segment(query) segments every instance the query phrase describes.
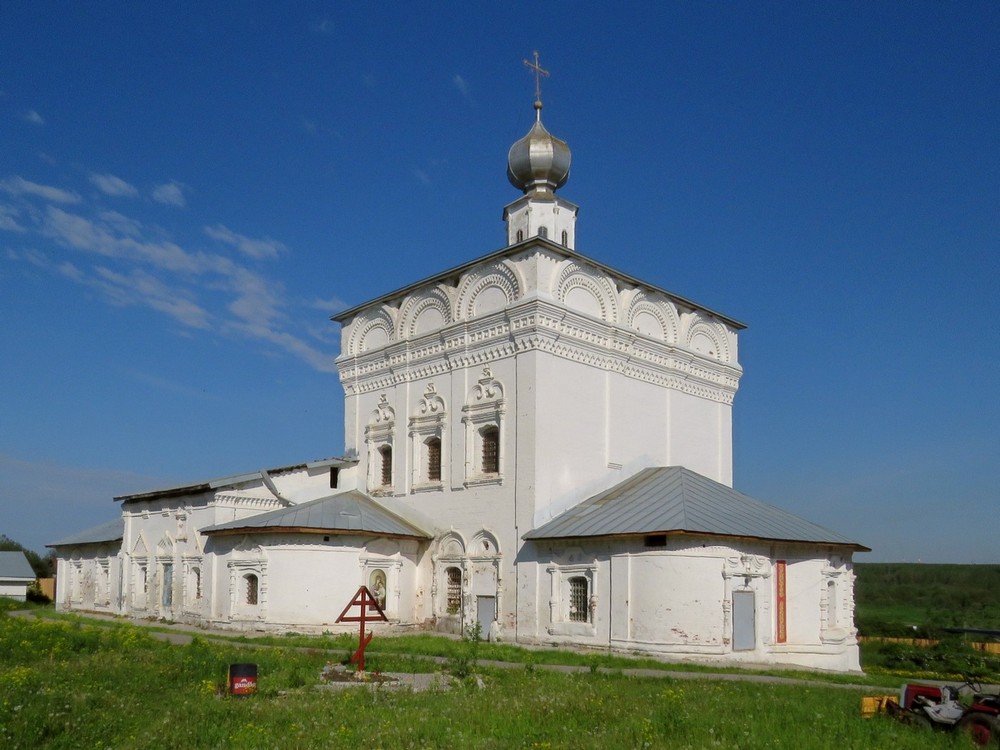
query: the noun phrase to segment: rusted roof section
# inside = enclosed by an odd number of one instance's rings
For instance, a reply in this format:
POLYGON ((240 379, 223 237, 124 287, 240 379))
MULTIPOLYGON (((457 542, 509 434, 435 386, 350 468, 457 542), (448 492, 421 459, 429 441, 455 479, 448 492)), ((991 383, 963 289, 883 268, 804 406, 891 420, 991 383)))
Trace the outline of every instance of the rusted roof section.
POLYGON ((108 543, 123 540, 124 526, 124 519, 120 516, 99 526, 92 527, 55 542, 44 545, 50 547, 75 546, 82 545, 108 543))
POLYGON ((212 535, 243 533, 248 534, 281 531, 291 531, 339 534, 347 533, 380 536, 418 538, 431 538, 432 535, 399 514, 390 511, 359 491, 351 490, 304 503, 249 517, 208 527, 202 530, 205 534, 212 535))
POLYGON ((357 460, 353 458, 330 458, 288 465, 202 481, 113 497, 115 501, 125 501, 146 500, 189 495, 216 489, 236 487, 244 483, 262 481, 262 473, 279 474, 302 469, 325 468, 333 466, 344 468, 356 464, 357 460))
POLYGON ((578 504, 540 527, 525 534, 524 539, 545 539, 680 533, 828 544, 849 546, 859 551, 870 551, 861 544, 779 508, 769 505, 683 467, 656 467, 645 469, 615 486, 578 504))

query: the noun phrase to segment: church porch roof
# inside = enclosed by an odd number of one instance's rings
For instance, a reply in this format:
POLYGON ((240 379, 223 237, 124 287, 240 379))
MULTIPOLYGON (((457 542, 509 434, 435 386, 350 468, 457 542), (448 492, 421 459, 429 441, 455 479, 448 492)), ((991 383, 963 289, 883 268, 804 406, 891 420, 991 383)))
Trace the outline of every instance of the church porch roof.
POLYGON ((124 519, 120 516, 112 520, 91 528, 81 531, 45 546, 54 548, 65 546, 74 546, 92 544, 98 544, 121 541, 124 534, 124 519))
POLYGON ((644 535, 661 533, 705 535, 803 543, 816 543, 851 547, 857 551, 871 551, 861 544, 779 508, 767 504, 683 467, 649 467, 609 489, 586 500, 524 535, 524 539, 545 539, 644 535))
POLYGON ((202 530, 206 535, 225 535, 273 532, 291 532, 347 534, 430 539, 432 535, 402 516, 385 508, 361 492, 351 490, 286 508, 208 527, 202 530))

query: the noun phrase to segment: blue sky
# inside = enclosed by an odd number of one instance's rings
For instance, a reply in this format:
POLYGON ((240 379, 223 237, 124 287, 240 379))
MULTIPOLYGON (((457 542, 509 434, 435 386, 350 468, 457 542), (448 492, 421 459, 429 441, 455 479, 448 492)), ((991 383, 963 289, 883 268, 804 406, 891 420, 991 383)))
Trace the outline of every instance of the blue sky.
POLYGON ((501 208, 517 196, 505 177, 506 149, 531 126, 534 79, 520 61, 537 48, 552 77, 543 80, 544 122, 573 149, 573 172, 561 195, 580 205, 578 251, 747 323, 740 345, 744 377, 735 404, 735 487, 855 538, 875 550, 860 560, 999 563, 996 527, 1000 410, 997 405, 1000 215, 1000 6, 996 3, 614 3, 601 10, 578 3, 0 3, 0 531, 33 549, 115 516, 114 495, 335 455, 343 451, 343 395, 333 367, 340 336, 330 314, 502 246, 501 208))

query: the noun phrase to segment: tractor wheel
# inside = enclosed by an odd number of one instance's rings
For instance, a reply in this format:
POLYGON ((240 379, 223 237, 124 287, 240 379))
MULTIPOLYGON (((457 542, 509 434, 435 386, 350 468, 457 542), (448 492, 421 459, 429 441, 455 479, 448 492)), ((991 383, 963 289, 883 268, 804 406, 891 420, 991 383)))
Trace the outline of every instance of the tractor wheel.
POLYGON ((977 747, 995 747, 1000 746, 1000 722, 997 717, 990 714, 977 711, 966 715, 957 724, 958 730, 969 736, 977 747))

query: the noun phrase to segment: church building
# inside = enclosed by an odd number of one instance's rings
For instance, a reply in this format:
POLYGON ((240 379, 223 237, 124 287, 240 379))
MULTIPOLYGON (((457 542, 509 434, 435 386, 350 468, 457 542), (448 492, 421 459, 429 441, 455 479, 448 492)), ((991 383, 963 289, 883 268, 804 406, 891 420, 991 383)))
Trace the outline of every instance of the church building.
POLYGON ((476 625, 484 638, 530 644, 564 644, 724 663, 775 663, 843 671, 860 669, 854 617, 852 554, 865 546, 733 489, 732 408, 742 371, 737 359, 741 322, 576 252, 577 206, 557 194, 570 176, 569 146, 545 130, 537 100, 533 126, 509 149, 507 177, 521 194, 503 210, 505 247, 338 313, 343 338, 336 362, 345 397, 345 456, 122 496, 120 519, 51 545, 59 557, 57 607, 252 631, 335 632, 335 620, 361 584, 369 587, 395 630, 420 629, 462 634, 476 625))

